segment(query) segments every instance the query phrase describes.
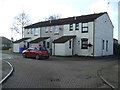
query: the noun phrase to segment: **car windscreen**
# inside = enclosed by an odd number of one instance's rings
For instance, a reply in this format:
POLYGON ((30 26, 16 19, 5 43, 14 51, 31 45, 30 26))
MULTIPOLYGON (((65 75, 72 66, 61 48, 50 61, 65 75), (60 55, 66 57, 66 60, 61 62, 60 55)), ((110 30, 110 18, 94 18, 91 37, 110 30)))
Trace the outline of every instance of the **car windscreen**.
POLYGON ((42 51, 47 50, 45 47, 40 47, 41 52, 42 51))

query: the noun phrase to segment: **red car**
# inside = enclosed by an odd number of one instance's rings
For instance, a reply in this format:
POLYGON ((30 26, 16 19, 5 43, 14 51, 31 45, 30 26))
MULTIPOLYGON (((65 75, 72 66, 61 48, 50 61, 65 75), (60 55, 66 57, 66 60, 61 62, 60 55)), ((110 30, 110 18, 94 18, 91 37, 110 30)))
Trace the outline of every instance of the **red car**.
POLYGON ((35 46, 37 47, 31 47, 26 50, 23 51, 22 54, 24 58, 29 57, 34 57, 38 60, 39 59, 44 59, 44 58, 48 59, 49 58, 49 54, 48 50, 44 47, 40 46, 35 46))

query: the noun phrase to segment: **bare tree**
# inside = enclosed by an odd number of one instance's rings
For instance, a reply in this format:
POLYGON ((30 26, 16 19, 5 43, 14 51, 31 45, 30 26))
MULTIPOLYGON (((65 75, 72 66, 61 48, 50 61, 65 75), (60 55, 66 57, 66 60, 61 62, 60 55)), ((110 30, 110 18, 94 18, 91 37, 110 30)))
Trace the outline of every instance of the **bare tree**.
POLYGON ((59 14, 52 14, 54 15, 49 15, 49 16, 44 18, 45 21, 50 20, 60 19, 61 17, 61 15, 59 14))
POLYGON ((23 37, 23 32, 24 26, 32 24, 31 23, 29 16, 24 12, 21 13, 16 16, 15 16, 13 24, 11 28, 12 32, 13 30, 20 34, 22 33, 22 39, 23 37))

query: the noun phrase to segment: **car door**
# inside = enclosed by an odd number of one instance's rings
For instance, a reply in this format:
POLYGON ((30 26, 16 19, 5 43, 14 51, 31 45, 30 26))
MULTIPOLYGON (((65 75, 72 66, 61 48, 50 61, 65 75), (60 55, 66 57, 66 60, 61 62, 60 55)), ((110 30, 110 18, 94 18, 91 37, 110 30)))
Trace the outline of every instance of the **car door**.
POLYGON ((34 57, 35 52, 35 48, 33 47, 32 46, 29 52, 29 56, 31 57, 34 57))
POLYGON ((31 47, 27 49, 26 53, 27 57, 32 57, 32 54, 34 49, 35 48, 31 47))

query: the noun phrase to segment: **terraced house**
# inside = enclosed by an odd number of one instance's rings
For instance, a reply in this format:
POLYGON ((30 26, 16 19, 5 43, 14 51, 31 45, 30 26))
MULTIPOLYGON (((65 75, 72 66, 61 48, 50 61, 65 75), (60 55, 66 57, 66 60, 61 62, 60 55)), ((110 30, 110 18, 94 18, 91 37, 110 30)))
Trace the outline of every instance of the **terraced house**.
POLYGON ((113 53, 113 29, 114 27, 106 11, 102 13, 98 13, 92 14, 87 15, 77 16, 66 18, 54 20, 45 21, 36 23, 28 26, 24 27, 24 40, 25 38, 29 39, 27 43, 25 40, 27 47, 40 45, 43 46, 47 47, 50 51, 52 55, 68 56, 72 55, 87 56, 99 56, 112 55, 113 53))

